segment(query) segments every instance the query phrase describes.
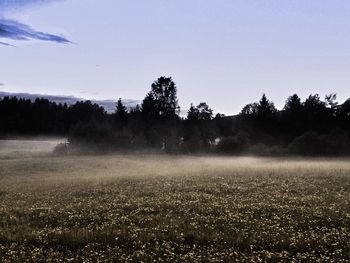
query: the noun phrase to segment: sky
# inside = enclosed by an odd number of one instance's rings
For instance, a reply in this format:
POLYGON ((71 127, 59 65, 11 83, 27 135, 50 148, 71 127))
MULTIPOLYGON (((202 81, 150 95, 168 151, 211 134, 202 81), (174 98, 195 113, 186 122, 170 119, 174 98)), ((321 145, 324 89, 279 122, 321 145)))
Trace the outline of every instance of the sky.
POLYGON ((259 100, 264 92, 280 109, 288 96, 297 93, 304 99, 311 93, 319 93, 322 97, 330 93, 337 93, 340 102, 350 97, 350 1, 346 0, 198 0, 39 0, 0 0, 0 91, 34 93, 56 95, 69 95, 91 99, 130 99, 141 100, 150 89, 151 83, 161 76, 172 76, 177 85, 179 102, 183 110, 189 109, 190 103, 197 104, 204 101, 217 112, 228 114, 237 114, 245 104, 259 100))

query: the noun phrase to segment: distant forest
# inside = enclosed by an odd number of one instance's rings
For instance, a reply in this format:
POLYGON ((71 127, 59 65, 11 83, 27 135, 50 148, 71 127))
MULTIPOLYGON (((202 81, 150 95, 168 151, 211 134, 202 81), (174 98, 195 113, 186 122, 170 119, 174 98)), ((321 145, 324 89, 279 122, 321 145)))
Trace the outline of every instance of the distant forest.
POLYGON ((324 99, 317 94, 312 94, 304 101, 296 94, 290 96, 287 100, 283 109, 279 111, 264 93, 259 101, 246 105, 237 116, 226 116, 222 114, 213 115, 213 110, 204 101, 198 105, 191 105, 186 117, 179 117, 180 108, 178 102, 176 85, 170 77, 161 77, 152 84, 150 91, 145 97, 141 104, 130 110, 124 106, 120 98, 117 102, 114 114, 108 114, 104 108, 87 101, 78 102, 73 105, 59 104, 39 97, 34 101, 13 97, 5 97, 0 100, 0 138, 5 138, 17 136, 35 136, 39 135, 68 137, 68 144, 57 146, 57 151, 65 153, 81 148, 104 152, 128 149, 153 149, 173 153, 215 152, 229 154, 283 155, 291 154, 300 155, 350 155, 350 98, 342 104, 337 103, 335 94, 326 95, 324 99))

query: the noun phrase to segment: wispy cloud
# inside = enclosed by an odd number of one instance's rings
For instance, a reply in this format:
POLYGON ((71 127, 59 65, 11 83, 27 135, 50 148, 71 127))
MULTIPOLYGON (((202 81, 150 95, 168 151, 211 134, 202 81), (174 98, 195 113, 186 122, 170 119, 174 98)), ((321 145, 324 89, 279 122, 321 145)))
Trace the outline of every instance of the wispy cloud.
POLYGON ((2 11, 4 11, 14 9, 23 9, 23 8, 35 5, 45 4, 56 1, 58 0, 0 0, 0 7, 2 11))
POLYGON ((4 83, 0 83, 0 86, 4 86, 5 84, 4 83))
POLYGON ((62 36, 46 33, 33 30, 33 29, 26 25, 13 20, 1 19, 0 20, 0 37, 5 38, 16 40, 27 40, 34 39, 46 41, 50 41, 60 43, 70 43, 70 41, 64 37, 62 36))
MULTIPOLYGON (((47 4, 47 3, 56 1, 58 0, 0 0, 0 38, 10 39, 15 40, 38 40, 49 41, 59 43, 72 43, 67 38, 61 35, 54 34, 38 31, 33 29, 29 26, 14 20, 3 18, 3 12, 13 9, 19 9, 40 4, 47 4)), ((9 46, 14 46, 5 42, 0 42, 0 45, 9 46)))
MULTIPOLYGON (((15 46, 8 43, 2 42, 0 42, 0 45, 12 47, 16 47, 15 46)), ((0 86, 1 86, 1 85, 0 84, 0 86)))

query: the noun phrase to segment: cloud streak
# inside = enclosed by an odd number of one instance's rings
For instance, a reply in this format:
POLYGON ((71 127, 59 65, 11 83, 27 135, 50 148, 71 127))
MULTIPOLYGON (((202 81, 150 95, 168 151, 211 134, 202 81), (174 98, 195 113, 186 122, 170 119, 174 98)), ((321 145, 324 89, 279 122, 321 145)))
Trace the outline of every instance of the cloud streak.
POLYGON ((30 6, 37 5, 45 4, 56 1, 58 0, 0 0, 0 12, 3 11, 11 10, 16 9, 22 9, 30 6))
MULTIPOLYGON (((47 41, 66 44, 71 42, 65 37, 61 35, 54 34, 38 31, 33 29, 29 26, 14 20, 3 18, 4 13, 8 10, 17 9, 22 9, 27 7, 40 5, 58 1, 59 0, 0 0, 0 38, 15 40, 38 40, 47 41)), ((7 46, 13 46, 13 45, 0 41, 0 45, 7 46)))
POLYGON ((13 20, 4 19, 0 19, 0 37, 5 38, 16 40, 29 40, 33 39, 61 43, 71 43, 68 39, 63 36, 56 35, 42 32, 33 30, 32 28, 26 25, 13 20))
MULTIPOLYGON (((16 47, 15 46, 8 43, 2 42, 0 42, 0 45, 12 47, 16 47)), ((0 85, 1 87, 1 83, 0 85)))

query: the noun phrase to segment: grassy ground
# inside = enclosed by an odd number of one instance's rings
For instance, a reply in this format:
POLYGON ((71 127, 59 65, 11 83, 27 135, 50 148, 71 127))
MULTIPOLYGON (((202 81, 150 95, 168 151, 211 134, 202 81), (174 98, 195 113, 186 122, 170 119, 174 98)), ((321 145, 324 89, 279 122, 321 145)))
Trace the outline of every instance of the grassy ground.
POLYGON ((122 262, 126 261, 141 262, 340 262, 350 262, 350 160, 301 160, 207 157, 123 155, 72 157, 41 156, 0 158, 0 262, 122 262))

